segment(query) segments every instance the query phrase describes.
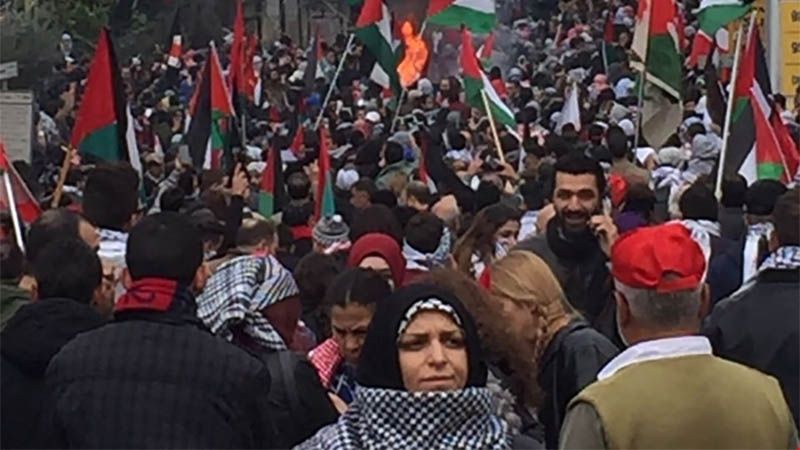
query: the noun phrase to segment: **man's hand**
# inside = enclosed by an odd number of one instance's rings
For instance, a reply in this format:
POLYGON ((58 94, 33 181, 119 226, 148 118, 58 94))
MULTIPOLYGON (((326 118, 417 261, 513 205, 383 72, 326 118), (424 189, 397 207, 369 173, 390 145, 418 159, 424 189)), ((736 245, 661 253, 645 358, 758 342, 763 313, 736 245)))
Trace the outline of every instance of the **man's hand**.
POLYGON ((245 170, 242 167, 241 163, 238 163, 235 168, 232 181, 231 187, 231 191, 232 195, 236 196, 240 196, 244 198, 248 196, 250 186, 249 185, 249 180, 245 170))
POLYGON ((546 233, 548 223, 555 215, 555 209, 553 204, 549 204, 541 208, 537 216, 536 228, 538 234, 542 234, 546 233))
POLYGON ((597 238, 603 252, 610 258, 611 254, 611 248, 618 237, 618 230, 611 217, 604 215, 595 215, 590 218, 589 224, 597 238))

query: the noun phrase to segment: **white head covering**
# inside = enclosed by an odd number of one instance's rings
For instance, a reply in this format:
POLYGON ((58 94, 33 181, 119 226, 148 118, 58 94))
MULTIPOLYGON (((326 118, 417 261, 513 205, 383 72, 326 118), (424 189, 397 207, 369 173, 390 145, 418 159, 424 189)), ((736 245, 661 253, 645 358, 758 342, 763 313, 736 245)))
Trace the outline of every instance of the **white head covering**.
POLYGON ((336 181, 336 187, 342 190, 348 191, 359 179, 359 173, 354 169, 350 168, 343 168, 338 171, 336 181))

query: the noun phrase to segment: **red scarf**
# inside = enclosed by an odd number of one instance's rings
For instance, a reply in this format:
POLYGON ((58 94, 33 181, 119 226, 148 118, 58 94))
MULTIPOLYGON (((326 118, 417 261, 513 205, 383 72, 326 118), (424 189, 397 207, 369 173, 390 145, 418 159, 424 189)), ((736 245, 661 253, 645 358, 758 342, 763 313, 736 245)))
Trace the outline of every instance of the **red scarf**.
POLYGON ((168 310, 172 304, 178 289, 178 281, 155 278, 144 278, 134 282, 116 303, 114 310, 116 312, 149 310, 164 312, 168 310))
POLYGON ((312 228, 307 225, 299 225, 291 227, 291 231, 294 239, 296 240, 305 239, 310 239, 312 236, 312 228))

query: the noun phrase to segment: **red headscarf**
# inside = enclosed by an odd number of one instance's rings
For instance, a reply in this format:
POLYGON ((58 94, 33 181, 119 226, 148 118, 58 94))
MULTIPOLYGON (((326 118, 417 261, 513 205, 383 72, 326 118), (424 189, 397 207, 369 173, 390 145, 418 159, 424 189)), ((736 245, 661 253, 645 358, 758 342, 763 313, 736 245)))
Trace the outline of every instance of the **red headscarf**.
POLYGON ((397 241, 387 235, 380 233, 369 233, 359 238, 351 247, 347 263, 347 267, 356 267, 366 258, 370 256, 377 256, 382 258, 388 263, 395 288, 402 286, 405 275, 406 262, 401 249, 397 241))

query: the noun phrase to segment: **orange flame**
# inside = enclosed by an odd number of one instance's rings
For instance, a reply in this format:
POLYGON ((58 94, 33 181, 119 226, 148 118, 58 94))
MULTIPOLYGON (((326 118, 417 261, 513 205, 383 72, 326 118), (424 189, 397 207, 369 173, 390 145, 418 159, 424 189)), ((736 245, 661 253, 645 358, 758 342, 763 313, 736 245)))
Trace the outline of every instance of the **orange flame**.
POLYGON ((405 47, 404 57, 397 68, 397 72, 400 78, 401 85, 406 88, 414 83, 420 78, 428 58, 429 52, 426 43, 420 34, 415 34, 413 26, 409 20, 402 23, 401 31, 402 37, 405 47))

